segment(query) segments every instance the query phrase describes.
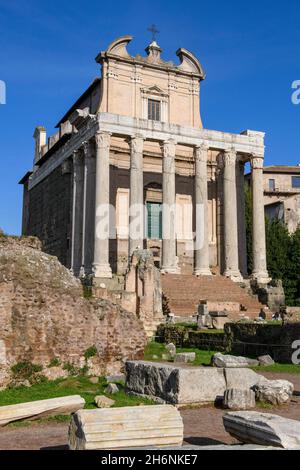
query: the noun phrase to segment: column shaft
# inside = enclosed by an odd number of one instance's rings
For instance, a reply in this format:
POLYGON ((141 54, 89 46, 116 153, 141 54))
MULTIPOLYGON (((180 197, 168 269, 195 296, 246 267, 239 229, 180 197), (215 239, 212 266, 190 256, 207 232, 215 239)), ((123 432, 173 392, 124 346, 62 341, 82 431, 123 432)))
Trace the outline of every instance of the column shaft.
POLYGON ((131 148, 130 177, 130 195, 129 218, 129 255, 130 257, 136 248, 143 249, 144 231, 144 204, 143 181, 143 138, 139 136, 135 136, 131 140, 130 144, 131 148))
POLYGON ((93 146, 91 140, 83 143, 84 157, 84 168, 83 201, 83 214, 82 221, 83 225, 82 246, 82 257, 80 273, 82 277, 92 273, 92 250, 94 238, 94 226, 95 206, 94 202, 95 180, 95 159, 93 156, 93 146))
POLYGON ((93 270, 95 278, 112 278, 112 273, 109 261, 109 189, 110 185, 109 170, 109 160, 110 138, 110 134, 106 132, 97 132, 95 136, 96 148, 96 179, 95 202, 95 228, 94 251, 94 255, 93 270))
POLYGON ((248 276, 247 267, 247 252, 246 229, 245 206, 244 173, 244 161, 237 161, 236 173, 237 185, 237 202, 238 224, 238 237, 239 259, 239 268, 241 273, 244 278, 248 276))
POLYGON ((82 221, 83 199, 83 159, 80 150, 75 150, 73 154, 73 194, 72 217, 72 237, 71 260, 71 270, 77 277, 80 273, 81 260, 82 242, 82 221))
POLYGON ((209 253, 208 230, 208 193, 207 170, 207 157, 208 149, 205 145, 195 148, 195 187, 196 221, 195 255, 195 264, 194 275, 212 275, 209 266, 209 253))
POLYGON ((177 265, 176 250, 175 218, 176 204, 175 179, 175 155, 176 145, 173 140, 163 142, 163 197, 162 220, 162 272, 169 273, 179 273, 180 271, 177 265))
POLYGON ((239 269, 238 244, 237 212, 236 178, 236 151, 233 149, 225 151, 223 156, 224 170, 224 183, 223 187, 224 193, 224 237, 225 259, 225 270, 224 275, 231 278, 233 281, 240 282, 242 279, 239 269))
POLYGON ((253 261, 253 268, 252 277, 261 283, 268 283, 270 280, 267 270, 266 255, 265 221, 264 206, 263 181, 263 156, 255 156, 251 158, 252 176, 252 208, 253 218, 252 225, 253 261))

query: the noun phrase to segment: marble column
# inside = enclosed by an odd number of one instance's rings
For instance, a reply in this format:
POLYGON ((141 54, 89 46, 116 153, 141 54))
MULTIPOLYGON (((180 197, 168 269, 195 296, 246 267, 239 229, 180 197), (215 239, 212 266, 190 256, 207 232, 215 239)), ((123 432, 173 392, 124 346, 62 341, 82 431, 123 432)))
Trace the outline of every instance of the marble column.
POLYGON ((207 169, 207 163, 208 147, 204 144, 195 148, 195 191, 196 227, 195 250, 195 264, 194 275, 204 275, 208 276, 211 275, 209 264, 209 252, 208 229, 208 192, 207 169))
POLYGON ((94 250, 93 272, 95 278, 112 278, 112 273, 109 261, 109 190, 110 186, 109 169, 110 133, 106 132, 98 131, 95 136, 96 150, 96 179, 95 202, 95 227, 94 250))
POLYGON ((175 156, 176 144, 174 140, 171 139, 163 142, 163 196, 162 219, 162 272, 176 274, 181 272, 177 264, 176 249, 176 236, 175 221, 176 203, 175 180, 175 156))
POLYGON ((259 156, 253 155, 251 159, 252 177, 252 211, 253 217, 252 226, 253 224, 252 233, 253 255, 253 267, 252 278, 261 283, 267 284, 270 280, 267 270, 266 255, 265 219, 264 206, 263 181, 263 163, 264 159, 263 156, 259 156))
POLYGON ((83 197, 83 213, 82 222, 83 226, 82 243, 82 259, 80 271, 80 275, 84 276, 92 273, 92 250, 94 239, 94 224, 95 208, 94 200, 95 178, 95 169, 94 146, 91 140, 83 143, 84 159, 83 197))
POLYGON ((71 270, 74 275, 78 276, 80 273, 81 260, 82 242, 82 225, 83 203, 83 173, 84 171, 82 154, 80 150, 75 150, 73 153, 73 190, 72 213, 72 236, 71 259, 71 270))
POLYGON ((129 256, 131 256, 136 248, 143 249, 144 231, 144 203, 143 180, 143 137, 139 136, 133 136, 130 142, 131 151, 130 170, 130 195, 129 218, 129 256))
POLYGON ((224 152, 223 157, 224 172, 223 175, 224 209, 223 213, 224 227, 225 271, 223 274, 236 282, 242 281, 242 277, 239 270, 238 241, 237 212, 236 172, 236 159, 237 157, 236 152, 233 148, 224 152))
POLYGON ((244 177, 244 167, 245 163, 242 159, 238 159, 236 167, 237 203, 238 225, 238 236, 239 258, 239 268, 242 275, 245 279, 248 275, 247 268, 247 250, 246 229, 245 206, 245 195, 244 184, 245 186, 244 177))

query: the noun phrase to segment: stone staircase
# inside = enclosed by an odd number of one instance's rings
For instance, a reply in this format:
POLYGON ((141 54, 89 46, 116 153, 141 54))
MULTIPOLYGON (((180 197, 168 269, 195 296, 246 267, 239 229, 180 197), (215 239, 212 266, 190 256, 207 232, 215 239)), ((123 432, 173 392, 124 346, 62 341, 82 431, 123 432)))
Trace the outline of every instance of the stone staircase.
POLYGON ((245 284, 236 283, 225 277, 220 275, 206 276, 197 277, 192 275, 182 275, 166 274, 161 276, 163 294, 168 298, 170 311, 177 316, 188 317, 196 313, 198 305, 202 301, 207 301, 209 304, 217 306, 216 310, 221 310, 225 308, 230 311, 229 316, 234 319, 239 319, 246 316, 252 319, 258 317, 261 308, 265 306, 259 302, 257 296, 251 293, 249 287, 245 284))

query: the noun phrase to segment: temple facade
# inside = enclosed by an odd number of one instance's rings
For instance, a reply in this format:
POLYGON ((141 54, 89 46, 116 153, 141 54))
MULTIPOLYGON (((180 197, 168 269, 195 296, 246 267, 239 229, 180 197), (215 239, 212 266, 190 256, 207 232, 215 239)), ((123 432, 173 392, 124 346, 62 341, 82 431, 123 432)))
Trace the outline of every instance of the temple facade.
POLYGON ((92 277, 96 282, 125 274, 132 254, 136 248, 146 248, 152 251, 155 264, 165 273, 209 276, 213 273, 220 273, 238 282, 247 276, 245 214, 244 201, 244 165, 250 161, 253 202, 253 278, 264 284, 269 281, 266 265, 263 180, 264 132, 249 130, 235 134, 203 128, 200 112, 200 86, 206 75, 198 59, 190 52, 182 48, 177 51, 179 65, 162 60, 160 47, 154 40, 146 49, 146 55, 131 57, 126 48, 132 37, 127 36, 118 39, 96 57, 102 72, 56 125, 58 132, 47 139, 45 127, 39 126, 35 129, 35 151, 33 167, 19 182, 24 185, 23 220, 22 234, 38 236, 42 240, 45 251, 56 256, 79 277, 92 277))

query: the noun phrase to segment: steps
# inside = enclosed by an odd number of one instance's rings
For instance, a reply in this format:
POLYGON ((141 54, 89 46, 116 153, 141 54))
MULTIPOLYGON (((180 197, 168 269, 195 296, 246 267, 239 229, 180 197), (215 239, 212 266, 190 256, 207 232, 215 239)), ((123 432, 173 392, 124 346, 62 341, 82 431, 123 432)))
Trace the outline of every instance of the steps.
POLYGON ((239 319, 245 316, 252 318, 258 317, 261 308, 265 306, 259 302, 256 296, 250 293, 247 287, 243 287, 239 283, 235 283, 230 279, 220 275, 206 276, 197 277, 192 275, 182 275, 166 274, 161 276, 163 293, 169 300, 169 307, 171 312, 178 316, 186 317, 196 313, 198 306, 201 301, 206 301, 210 303, 220 303, 220 310, 227 307, 230 311, 230 303, 232 303, 230 317, 234 319, 239 319))

